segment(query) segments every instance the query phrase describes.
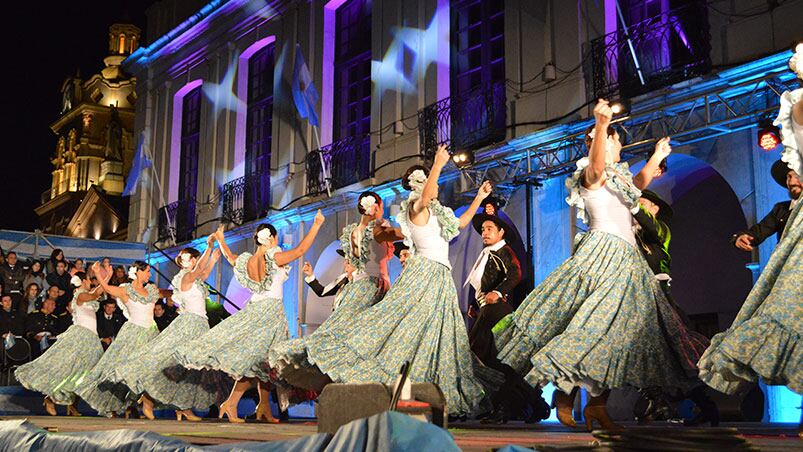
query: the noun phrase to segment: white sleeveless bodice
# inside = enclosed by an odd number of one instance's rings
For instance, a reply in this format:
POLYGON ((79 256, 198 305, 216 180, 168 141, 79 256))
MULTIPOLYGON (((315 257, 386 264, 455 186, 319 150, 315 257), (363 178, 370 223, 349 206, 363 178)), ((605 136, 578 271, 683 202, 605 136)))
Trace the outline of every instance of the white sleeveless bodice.
POLYGON ((133 301, 129 301, 125 305, 128 310, 129 316, 127 320, 138 326, 148 328, 152 326, 154 322, 153 318, 153 314, 155 302, 148 303, 146 304, 133 301))
POLYGON ((97 302, 86 302, 81 304, 75 303, 73 310, 73 322, 75 324, 88 329, 97 334, 97 319, 96 314, 97 306, 97 302))
POLYGON ((283 285, 289 278, 290 266, 284 266, 277 269, 273 275, 273 278, 270 287, 265 291, 252 293, 251 301, 266 299, 283 299, 283 285))
POLYGON ((589 232, 600 231, 618 236, 635 247, 636 242, 633 230, 633 216, 620 194, 610 189, 607 183, 595 190, 591 190, 581 187, 580 192, 585 204, 585 209, 589 219, 589 232))
POLYGON ((206 298, 206 294, 199 288, 197 282, 193 282, 189 290, 181 292, 180 287, 174 287, 174 293, 172 297, 181 307, 181 312, 183 312, 195 314, 207 319, 206 310, 206 306, 205 302, 206 298))
POLYGON ((441 234, 441 228, 437 218, 430 208, 429 211, 429 220, 425 226, 419 226, 413 223, 412 220, 408 221, 411 234, 411 238, 415 247, 415 255, 419 255, 431 260, 442 264, 451 269, 451 265, 449 259, 449 242, 444 239, 441 234))

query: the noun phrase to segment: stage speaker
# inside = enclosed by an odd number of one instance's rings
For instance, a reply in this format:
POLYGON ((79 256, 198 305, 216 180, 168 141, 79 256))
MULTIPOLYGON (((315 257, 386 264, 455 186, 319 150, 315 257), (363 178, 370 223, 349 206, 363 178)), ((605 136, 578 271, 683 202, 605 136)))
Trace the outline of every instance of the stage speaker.
MULTIPOLYGON (((318 432, 335 433, 339 427, 355 420, 372 416, 388 410, 392 395, 392 388, 378 383, 354 384, 333 383, 325 386, 319 397, 316 407, 316 415, 318 419, 318 432)), ((431 404, 430 416, 432 423, 443 428, 447 428, 447 409, 445 399, 441 391, 435 384, 430 383, 412 384, 412 395, 414 399, 431 404)), ((399 412, 406 412, 402 408, 399 412)))

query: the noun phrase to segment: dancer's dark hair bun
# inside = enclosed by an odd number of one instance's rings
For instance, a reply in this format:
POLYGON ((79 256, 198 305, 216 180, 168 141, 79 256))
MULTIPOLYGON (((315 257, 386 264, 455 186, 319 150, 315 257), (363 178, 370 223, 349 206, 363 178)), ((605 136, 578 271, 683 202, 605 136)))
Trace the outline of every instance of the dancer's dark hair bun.
POLYGON ((271 224, 263 223, 258 226, 254 234, 253 238, 256 245, 256 246, 260 246, 260 244, 258 240, 258 233, 262 230, 267 228, 270 232, 272 236, 276 237, 277 235, 277 230, 271 224))
POLYGON ((381 197, 376 193, 372 191, 367 191, 362 193, 361 193, 357 200, 357 205, 358 211, 361 215, 365 215, 365 211, 361 204, 363 198, 371 196, 375 198, 378 206, 382 201, 381 197))
POLYGON ((414 171, 418 170, 422 170, 427 177, 429 174, 429 169, 422 165, 414 165, 408 168, 401 180, 401 184, 404 189, 408 191, 412 191, 412 187, 410 186, 409 177, 414 171))

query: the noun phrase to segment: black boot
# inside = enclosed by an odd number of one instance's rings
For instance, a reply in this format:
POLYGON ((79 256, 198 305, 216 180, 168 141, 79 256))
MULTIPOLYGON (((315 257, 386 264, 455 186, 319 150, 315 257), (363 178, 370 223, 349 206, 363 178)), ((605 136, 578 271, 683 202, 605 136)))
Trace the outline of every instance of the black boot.
POLYGON ((719 411, 717 406, 710 398, 707 394, 705 385, 700 385, 695 388, 689 393, 688 398, 693 401, 699 410, 699 413, 692 419, 684 421, 684 425, 689 426, 695 426, 708 423, 713 427, 717 427, 719 424, 719 411))

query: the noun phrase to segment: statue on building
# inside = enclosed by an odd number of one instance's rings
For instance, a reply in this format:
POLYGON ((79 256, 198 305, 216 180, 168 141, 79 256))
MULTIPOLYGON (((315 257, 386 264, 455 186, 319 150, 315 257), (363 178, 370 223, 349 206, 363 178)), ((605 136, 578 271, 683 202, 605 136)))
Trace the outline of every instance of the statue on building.
POLYGON ((106 129, 106 141, 105 156, 107 160, 119 161, 123 161, 123 144, 122 140, 123 136, 123 126, 116 106, 111 106, 111 116, 106 129))
POLYGON ((79 74, 74 77, 68 77, 62 85, 62 105, 61 114, 69 111, 80 102, 82 93, 81 85, 82 83, 79 74))

